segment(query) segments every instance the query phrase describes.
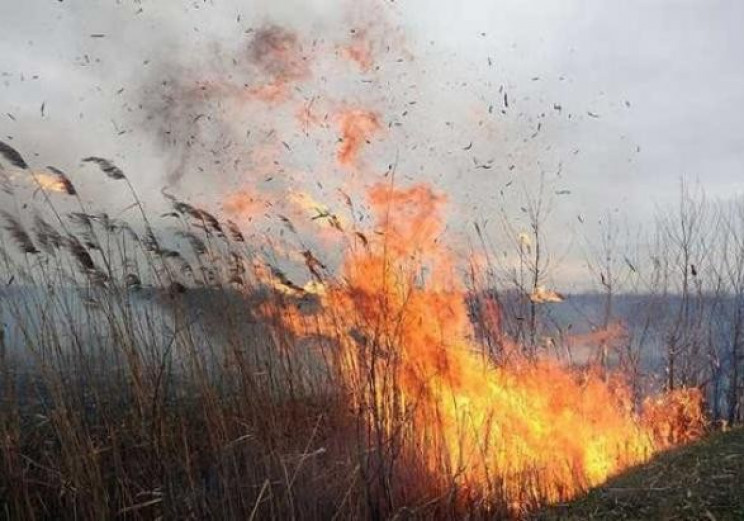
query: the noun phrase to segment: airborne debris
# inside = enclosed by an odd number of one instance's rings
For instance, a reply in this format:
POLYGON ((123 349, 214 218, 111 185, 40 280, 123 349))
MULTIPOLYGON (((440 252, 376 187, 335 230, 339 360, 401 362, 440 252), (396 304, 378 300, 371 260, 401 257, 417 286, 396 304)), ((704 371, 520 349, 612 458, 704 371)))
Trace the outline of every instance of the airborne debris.
POLYGON ((279 218, 285 225, 289 231, 296 234, 298 232, 289 218, 283 215, 279 214, 278 216, 279 218))
POLYGON ((326 266, 315 257, 310 250, 304 250, 302 254, 305 260, 305 263, 312 275, 319 281, 322 279, 320 271, 326 269, 326 266))

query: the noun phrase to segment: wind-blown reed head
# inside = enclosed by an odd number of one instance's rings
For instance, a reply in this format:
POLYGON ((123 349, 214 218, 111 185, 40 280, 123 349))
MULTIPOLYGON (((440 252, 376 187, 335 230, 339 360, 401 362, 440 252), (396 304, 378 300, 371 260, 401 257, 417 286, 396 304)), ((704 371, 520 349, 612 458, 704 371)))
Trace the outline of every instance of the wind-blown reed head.
POLYGON ((11 214, 1 209, 0 212, 6 222, 5 228, 11 235, 11 236, 24 254, 38 254, 40 252, 35 246, 29 235, 25 230, 19 220, 11 214))
POLYGON ((236 223, 230 220, 227 221, 227 226, 230 236, 234 242, 245 242, 245 238, 236 223))
POLYGON ((77 195, 77 191, 69 178, 63 171, 52 166, 47 166, 47 169, 55 175, 59 184, 62 188, 65 193, 72 196, 77 195))
POLYGON ((62 237, 56 229, 48 223, 37 213, 34 218, 34 230, 38 243, 44 251, 51 255, 55 249, 56 250, 62 247, 64 243, 62 237))
POLYGON ((8 162, 17 167, 23 169, 28 169, 28 165, 19 152, 17 152, 14 148, 0 140, 0 153, 8 162))
POLYGON ((66 244, 71 254, 78 262, 81 267, 86 271, 92 271, 96 269, 95 264, 91 256, 83 244, 74 236, 68 236, 66 240, 66 244))
POLYGON ((97 164, 102 171, 110 178, 115 180, 119 180, 126 179, 126 177, 122 170, 111 162, 112 161, 99 157, 91 156, 83 159, 82 162, 87 163, 92 163, 97 164))

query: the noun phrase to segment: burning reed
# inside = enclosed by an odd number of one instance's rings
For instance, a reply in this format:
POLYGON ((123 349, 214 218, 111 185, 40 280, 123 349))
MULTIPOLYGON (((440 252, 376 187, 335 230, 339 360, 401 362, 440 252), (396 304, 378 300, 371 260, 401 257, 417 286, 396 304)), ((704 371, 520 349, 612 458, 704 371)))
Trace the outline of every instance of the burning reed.
MULTIPOLYGON (((390 455, 389 443, 407 457, 422 462, 431 476, 460 491, 460 496, 486 502, 499 497, 513 513, 544 503, 568 499, 628 467, 645 461, 656 451, 701 435, 704 423, 700 394, 695 388, 660 398, 638 413, 622 375, 605 375, 595 370, 573 371, 550 359, 528 360, 517 345, 506 345, 508 353, 503 363, 485 362, 472 338, 472 328, 464 302, 464 291, 452 271, 453 262, 437 242, 442 226, 439 215, 444 199, 423 185, 401 190, 378 184, 369 191, 380 233, 367 248, 347 252, 340 279, 327 282, 313 317, 301 309, 283 311, 284 325, 302 336, 332 338, 340 345, 336 368, 353 402, 368 425, 368 442, 376 451, 390 455), (422 269, 431 274, 424 283, 420 277, 422 269), (689 404, 687 409, 679 409, 676 404, 689 404)), ((383 488, 393 486, 396 463, 386 458, 371 465, 383 488)))
POLYGON ((627 467, 644 461, 657 451, 700 436, 703 426, 700 393, 684 390, 654 398, 638 410, 622 377, 597 370, 571 370, 555 359, 524 357, 518 344, 507 344, 502 361, 488 360, 475 340, 454 260, 439 243, 443 197, 422 184, 400 189, 387 184, 373 186, 367 195, 377 221, 368 229, 350 228, 348 249, 337 277, 310 249, 297 252, 313 282, 302 286, 250 248, 236 223, 223 223, 210 213, 170 197, 175 210, 187 218, 172 239, 185 238, 184 250, 157 235, 148 222, 115 225, 81 210, 59 217, 66 234, 59 233, 37 213, 33 218, 38 249, 20 219, 6 214, 7 227, 19 253, 3 252, 4 267, 25 283, 4 288, 3 310, 14 324, 2 346, 3 408, 0 491, 5 511, 22 518, 44 512, 54 517, 128 517, 319 518, 381 518, 412 508, 426 518, 491 515, 520 516, 546 503, 570 498, 627 467))

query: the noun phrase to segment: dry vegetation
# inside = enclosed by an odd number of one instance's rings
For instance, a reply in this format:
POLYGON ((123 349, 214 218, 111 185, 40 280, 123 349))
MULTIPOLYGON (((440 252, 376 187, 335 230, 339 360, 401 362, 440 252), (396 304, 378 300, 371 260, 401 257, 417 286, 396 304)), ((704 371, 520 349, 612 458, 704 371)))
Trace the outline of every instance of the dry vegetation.
MULTIPOLYGON (((465 449, 477 447, 481 461, 499 454, 507 460, 524 460, 525 454, 489 452, 459 430, 441 432, 451 410, 411 404, 410 379, 422 386, 422 397, 438 391, 400 369, 408 352, 402 342, 422 340, 406 329, 410 316, 387 310, 399 297, 406 306, 426 297, 410 285, 402 296, 394 290, 380 301, 364 301, 375 309, 365 316, 350 318, 347 306, 336 308, 321 318, 311 312, 324 300, 314 286, 300 288, 281 272, 260 262, 238 226, 170 196, 182 248, 159 235, 124 172, 107 160, 93 157, 83 160, 101 169, 111 182, 127 186, 140 216, 135 222, 122 222, 85 206, 67 175, 55 168, 47 179, 34 176, 43 204, 3 215, 6 231, 2 241, 3 311, 13 325, 0 339, 0 515, 8 519, 432 519, 518 516, 594 482, 574 467, 564 470, 571 480, 564 491, 542 481, 543 468, 515 466, 514 475, 491 475, 487 463, 472 475, 463 464, 465 449), (77 202, 77 211, 62 213, 53 197, 61 195, 77 202), (378 339, 369 337, 371 315, 385 332, 378 339), (288 323, 287 310, 301 314, 301 327, 288 323), (352 359, 353 372, 349 373, 349 346, 359 346, 352 359), (438 428, 422 430, 422 420, 438 428)), ((603 397, 622 406, 639 402, 600 369, 566 375, 538 361, 540 265, 544 260, 523 254, 529 281, 520 287, 529 318, 527 330, 495 329, 484 322, 494 317, 481 312, 482 351, 466 360, 484 360, 484 367, 509 368, 509 354, 526 346, 521 373, 525 381, 555 374, 566 393, 595 386, 603 397)), ((640 453, 630 462, 648 457, 652 450, 699 435, 701 417, 687 394, 646 410, 663 416, 653 424, 662 430, 637 436, 640 453), (683 422, 670 422, 663 410, 673 410, 683 422)), ((320 285, 327 269, 309 251, 303 256, 312 277, 320 285)), ((464 361, 434 359, 432 379, 456 366, 465 379, 464 361)), ((686 361, 684 330, 680 329, 668 362, 686 361)), ((30 168, 16 151, 4 145, 0 152, 20 172, 30 168)), ((358 305, 359 287, 352 285, 331 295, 358 305)), ((683 384, 684 365, 670 374, 669 388, 683 384)), ((612 415, 617 434, 636 426, 612 415)), ((461 334, 427 316, 443 333, 461 334)), ((738 376, 734 376, 734 403, 740 403, 738 376)), ((373 240, 354 230, 358 243, 373 240)), ((696 308, 681 311, 692 322, 696 308)), ((458 389, 469 390, 468 382, 457 382, 458 389)), ((597 406, 614 411, 605 401, 597 406)))

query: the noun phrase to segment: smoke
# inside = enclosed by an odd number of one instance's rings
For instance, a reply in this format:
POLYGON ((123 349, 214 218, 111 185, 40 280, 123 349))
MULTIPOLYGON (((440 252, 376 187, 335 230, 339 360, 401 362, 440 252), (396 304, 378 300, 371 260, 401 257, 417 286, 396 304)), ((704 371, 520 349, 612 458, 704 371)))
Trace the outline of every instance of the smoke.
MULTIPOLYGON (((341 222, 345 193, 360 204, 366 187, 395 172, 398 182, 429 182, 443 187, 456 205, 471 197, 469 185, 499 166, 497 145, 492 142, 497 114, 489 113, 480 86, 449 82, 415 38, 408 36, 396 9, 372 0, 365 2, 313 2, 281 7, 260 5, 248 14, 238 3, 182 9, 170 4, 130 4, 115 9, 99 5, 69 9, 69 23, 79 32, 76 50, 88 76, 84 83, 97 85, 78 101, 62 119, 57 119, 58 101, 46 103, 56 122, 75 121, 74 136, 51 140, 69 158, 60 162, 52 149, 40 152, 70 174, 85 196, 115 208, 128 206, 118 195, 77 181, 79 158, 91 155, 113 159, 140 190, 149 207, 162 207, 161 188, 238 220, 251 220, 259 232, 283 234, 286 226, 278 215, 293 219, 299 240, 310 241, 303 232, 306 226, 341 222)), ((321 237, 332 242, 332 225, 321 237)), ((364 218, 363 207, 351 219, 364 218)))
MULTIPOLYGON (((377 14, 354 23, 351 10, 341 10, 342 15, 329 16, 322 10, 298 23, 295 16, 263 20, 257 26, 236 15, 239 32, 231 31, 232 39, 221 36, 188 53, 163 53, 151 62, 149 72, 136 89, 138 109, 130 120, 147 134, 160 153, 166 174, 162 183, 188 197, 198 197, 203 204, 220 205, 227 214, 252 219, 279 200, 279 210, 307 219, 308 208, 299 208, 292 201, 312 199, 337 199, 336 189, 357 190, 364 184, 347 170, 356 168, 363 149, 371 148, 373 135, 384 124, 367 106, 387 112, 401 77, 390 76, 386 84, 381 83, 380 67, 393 63, 398 70, 409 63, 404 46, 392 47, 388 44, 399 41, 399 33, 377 14), (332 21, 340 16, 348 18, 344 23, 332 21), (282 197, 289 191, 294 197, 282 197)), ((393 151, 378 141, 371 167, 384 173, 392 161, 393 151)), ((354 16, 368 17, 366 9, 354 16)), ((401 123, 387 120, 388 128, 401 123)), ((318 202, 309 212, 326 204, 318 202)))
POLYGON ((257 113, 256 106, 249 103, 254 99, 278 104, 287 98, 293 85, 309 76, 308 58, 303 55, 297 34, 279 26, 271 25, 257 30, 247 30, 233 47, 218 43, 211 44, 200 59, 192 57, 179 64, 164 61, 140 88, 141 106, 144 112, 142 127, 152 135, 167 157, 167 184, 174 188, 185 178, 239 174, 242 166, 250 163, 251 135, 257 129, 266 130, 266 116, 257 113))
POLYGON ((461 42, 460 48, 439 46, 419 25, 434 15, 411 7, 375 0, 362 2, 317 0, 246 4, 239 2, 180 4, 166 2, 70 3, 28 11, 32 21, 13 37, 28 56, 12 55, 20 63, 34 63, 23 78, 40 73, 39 85, 18 81, 10 98, 25 101, 8 109, 18 121, 2 123, 4 133, 18 138, 17 147, 69 173, 84 198, 113 207, 127 207, 120 194, 84 184, 78 161, 89 155, 111 158, 124 170, 151 207, 162 205, 161 188, 208 207, 264 221, 268 232, 281 225, 275 216, 267 216, 269 205, 278 200, 281 207, 270 210, 294 218, 312 218, 322 206, 333 213, 343 206, 339 189, 357 199, 364 188, 395 171, 398 182, 431 182, 447 193, 457 214, 477 218, 502 210, 520 217, 518 187, 528 187, 545 172, 559 189, 567 188, 560 174, 582 158, 574 144, 556 137, 574 126, 570 105, 558 96, 566 90, 556 77, 531 81, 537 71, 524 67, 523 79, 507 69, 503 42, 455 28, 441 39, 461 42), (344 126, 343 114, 374 113, 363 125, 344 126), (291 201, 318 201, 308 209, 291 201), (51 30, 46 28, 49 19, 57 20, 51 30), (35 46, 25 46, 33 34, 35 46))
POLYGON ((258 29, 248 47, 249 55, 252 62, 264 76, 271 79, 272 83, 284 85, 300 80, 309 76, 310 72, 307 57, 303 56, 302 48, 297 34, 277 25, 270 25, 258 29))

